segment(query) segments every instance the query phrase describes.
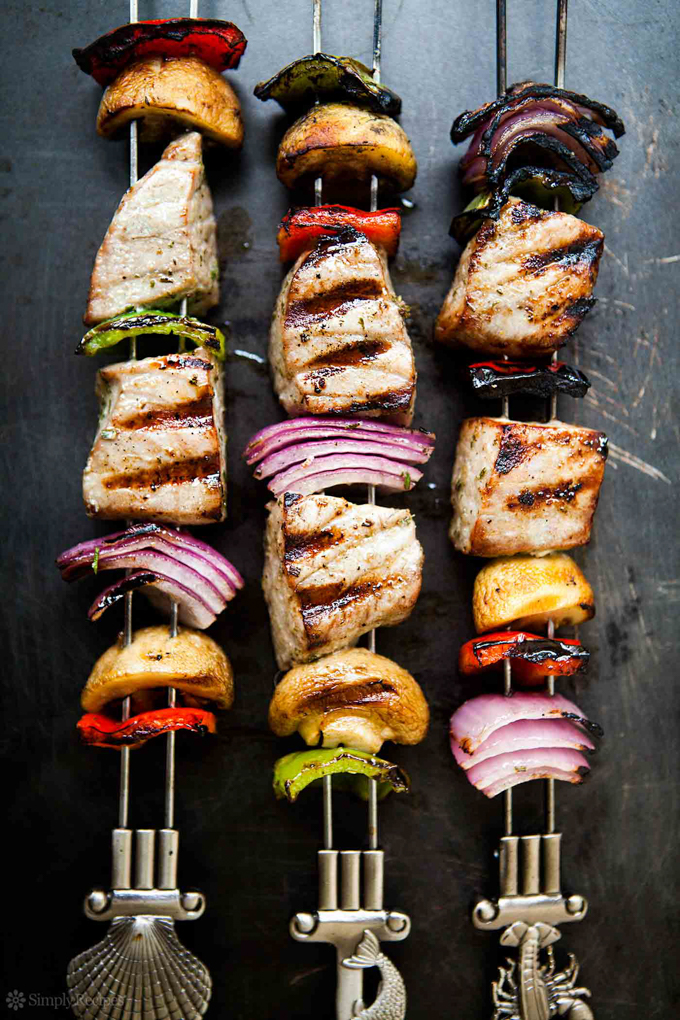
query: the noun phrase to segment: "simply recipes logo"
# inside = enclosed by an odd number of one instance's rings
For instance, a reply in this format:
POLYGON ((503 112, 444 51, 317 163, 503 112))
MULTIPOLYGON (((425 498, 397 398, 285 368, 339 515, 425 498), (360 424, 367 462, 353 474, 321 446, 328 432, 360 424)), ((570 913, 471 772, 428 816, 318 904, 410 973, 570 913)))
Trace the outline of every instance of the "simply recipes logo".
POLYGON ((77 1015, 82 1015, 94 1007, 103 1008, 123 1007, 125 1003, 125 996, 112 994, 104 995, 80 993, 65 993, 55 996, 48 996, 37 993, 28 993, 15 989, 6 993, 5 1002, 9 1011, 17 1012, 26 1008, 53 1010, 60 1009, 68 1010, 75 1008, 77 1015))

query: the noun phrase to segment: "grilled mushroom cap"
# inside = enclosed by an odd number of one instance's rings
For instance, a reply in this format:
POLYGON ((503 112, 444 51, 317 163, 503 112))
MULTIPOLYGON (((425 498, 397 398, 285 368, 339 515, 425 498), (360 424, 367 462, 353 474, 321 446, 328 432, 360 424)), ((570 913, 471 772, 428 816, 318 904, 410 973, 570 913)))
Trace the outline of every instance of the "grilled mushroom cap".
POLYGON ((556 553, 540 557, 522 555, 497 559, 485 566, 476 577, 473 596, 473 611, 476 630, 481 633, 512 624, 519 628, 546 625, 551 619, 557 627, 582 623, 595 615, 594 594, 584 575, 574 561, 566 554, 556 553))
POLYGON ((168 59, 153 55, 141 59, 125 67, 103 94, 97 118, 97 132, 104 137, 111 137, 132 120, 142 120, 141 136, 144 141, 158 140, 177 133, 177 122, 189 129, 197 130, 217 142, 231 148, 240 148, 244 133, 239 101, 233 90, 220 73, 196 57, 168 59))
POLYGON ((386 739, 405 744, 417 744, 426 734, 429 721, 429 710, 421 688, 411 675, 391 660, 362 648, 339 651, 313 663, 295 667, 285 674, 275 691, 269 710, 269 726, 277 736, 288 736, 298 730, 307 744, 329 747, 344 745, 374 753, 378 752, 386 739))
POLYGON ((117 644, 108 649, 95 664, 81 696, 82 708, 88 712, 99 712, 108 703, 150 688, 174 687, 183 692, 187 705, 209 700, 218 709, 230 709, 234 697, 232 668, 228 658, 214 640, 202 633, 184 628, 180 629, 176 638, 171 637, 166 626, 154 626, 137 631, 130 646, 122 647, 117 644))
POLYGON ((302 177, 313 178, 323 175, 325 183, 348 180, 366 182, 373 175, 393 189, 400 192, 409 189, 415 181, 417 169, 416 160, 408 138, 402 128, 389 116, 344 103, 327 103, 314 106, 291 126, 285 134, 279 148, 276 166, 277 177, 289 188, 294 188, 302 177))

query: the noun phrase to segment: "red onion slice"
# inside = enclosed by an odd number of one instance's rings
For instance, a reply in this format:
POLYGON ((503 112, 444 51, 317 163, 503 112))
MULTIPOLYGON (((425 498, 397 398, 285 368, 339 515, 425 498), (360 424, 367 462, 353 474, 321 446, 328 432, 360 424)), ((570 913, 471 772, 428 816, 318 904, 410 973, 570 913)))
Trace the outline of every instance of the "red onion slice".
POLYGON ((350 418, 320 416, 315 418, 307 417, 300 417, 265 427, 252 437, 243 454, 247 463, 251 464, 286 446, 307 440, 348 436, 355 438, 362 437, 388 442, 418 451, 434 449, 435 437, 433 433, 385 424, 372 420, 361 420, 350 418))
POLYGON ((179 582, 161 574, 139 570, 119 579, 102 591, 88 611, 88 617, 94 621, 98 620, 108 608, 123 598, 130 591, 141 590, 153 604, 164 611, 169 612, 172 600, 178 602, 178 618, 180 623, 198 629, 206 629, 214 622, 216 615, 194 592, 179 582))
POLYGON ((315 458, 308 462, 296 465, 272 478, 267 486, 277 497, 285 492, 293 492, 302 495, 317 493, 338 485, 371 484, 389 491, 409 491, 423 476, 417 468, 380 457, 372 457, 361 455, 332 455, 315 458))
MULTIPOLYGON (((56 561, 65 580, 70 581, 89 573, 96 558, 98 569, 106 569, 105 565, 113 554, 139 554, 140 560, 131 566, 141 568, 153 566, 145 557, 147 552, 151 555, 155 551, 181 563, 185 563, 200 574, 226 600, 232 597, 243 585, 243 578, 226 559, 205 543, 183 533, 178 534, 155 525, 136 525, 124 532, 79 544, 61 554, 56 561)), ((163 572, 162 568, 155 564, 156 568, 163 572)))
POLYGON ((477 765, 466 773, 469 781, 488 797, 493 797, 510 787, 537 779, 552 778, 577 784, 582 782, 583 776, 589 772, 590 766, 584 755, 575 749, 554 747, 535 749, 523 752, 517 751, 497 755, 477 765))
POLYGON ((501 727, 496 730, 479 745, 473 754, 466 754, 452 737, 451 746, 455 761, 466 771, 494 756, 543 748, 569 748, 581 751, 594 751, 595 746, 591 739, 582 729, 566 719, 523 719, 501 727))
POLYGON ((551 696, 543 693, 525 693, 521 692, 509 697, 501 694, 480 695, 465 702, 452 716, 450 722, 450 737, 465 754, 472 754, 492 734, 502 727, 519 720, 536 719, 554 719, 565 718, 577 723, 595 734, 602 734, 601 728, 587 719, 576 705, 559 694, 551 696))
POLYGON ((408 464, 425 463, 429 458, 433 449, 424 447, 414 450, 380 440, 354 439, 343 438, 314 441, 288 446, 271 454, 261 461, 253 473, 256 478, 265 478, 285 470, 293 465, 330 455, 352 454, 362 458, 369 455, 376 455, 408 464))

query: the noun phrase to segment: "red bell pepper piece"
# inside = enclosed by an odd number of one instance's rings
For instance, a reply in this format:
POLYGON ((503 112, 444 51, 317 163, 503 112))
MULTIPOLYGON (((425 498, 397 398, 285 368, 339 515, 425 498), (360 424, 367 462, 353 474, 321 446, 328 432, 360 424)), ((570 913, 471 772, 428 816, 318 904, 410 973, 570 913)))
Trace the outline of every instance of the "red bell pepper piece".
POLYGON ((87 713, 79 720, 77 727, 84 742, 90 745, 118 749, 125 747, 137 747, 154 737, 171 731, 186 730, 199 734, 216 733, 216 720, 214 714, 202 709, 186 707, 170 707, 145 712, 123 721, 113 719, 103 714, 87 713))
POLYGON ((280 223, 277 238, 282 262, 294 261, 302 253, 313 248, 320 237, 336 234, 346 227, 351 227, 364 234, 373 243, 383 248, 389 257, 397 253, 401 226, 400 209, 390 208, 371 212, 339 205, 327 205, 316 207, 304 207, 289 211, 280 223))
POLYGON ((459 658, 459 671, 465 675, 474 675, 490 669, 501 668, 505 659, 511 659, 513 680, 529 685, 539 685, 548 674, 566 676, 585 670, 589 659, 589 653, 576 639, 552 639, 526 632, 500 631, 479 637, 465 643, 461 648, 459 658))
POLYGON ((126 65, 145 56, 156 55, 168 58, 195 56, 220 72, 237 67, 247 44, 245 36, 233 23, 219 20, 181 18, 146 21, 126 24, 110 31, 83 49, 74 49, 72 53, 79 67, 104 87, 111 83, 126 65))

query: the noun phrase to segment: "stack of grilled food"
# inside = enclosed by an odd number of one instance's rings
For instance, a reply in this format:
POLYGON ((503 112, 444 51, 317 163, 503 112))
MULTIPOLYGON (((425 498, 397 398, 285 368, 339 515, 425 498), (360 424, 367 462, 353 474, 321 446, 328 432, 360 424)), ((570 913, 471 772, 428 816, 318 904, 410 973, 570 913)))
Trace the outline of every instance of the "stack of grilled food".
POLYGON ((463 184, 476 192, 466 210, 454 219, 450 233, 465 246, 455 276, 436 323, 435 338, 469 356, 462 371, 470 388, 483 399, 504 399, 503 416, 469 418, 462 423, 453 467, 451 540, 458 552, 491 559, 476 577, 473 600, 474 621, 479 637, 465 644, 460 652, 460 672, 471 676, 510 665, 513 683, 527 689, 510 698, 486 693, 464 703, 451 717, 450 732, 453 754, 472 784, 490 797, 534 778, 549 778, 579 783, 590 768, 586 754, 594 749, 590 734, 598 730, 572 702, 552 693, 555 676, 574 675, 587 667, 588 653, 577 640, 555 640, 553 629, 590 620, 595 611, 593 592, 579 567, 565 551, 588 543, 604 472, 608 441, 602 432, 557 421, 553 414, 558 392, 582 398, 590 385, 582 371, 556 360, 556 351, 568 341, 594 303, 593 291, 604 246, 603 233, 574 215, 598 188, 597 175, 610 168, 619 150, 607 130, 619 138, 625 128, 614 110, 584 96, 551 86, 522 81, 474 112, 465 112, 455 120, 451 135, 454 144, 473 136, 460 166, 463 184), (506 402, 516 394, 550 399, 548 421, 511 421, 506 402), (548 625, 549 637, 534 632, 548 625))
POLYGON ((156 735, 176 731, 215 733, 215 711, 231 708, 234 676, 223 649, 204 633, 244 584, 238 570, 223 556, 184 527, 221 522, 226 516, 226 473, 222 368, 226 342, 220 330, 195 318, 219 304, 217 228, 203 161, 203 144, 238 148, 244 139, 239 102, 221 72, 237 67, 247 39, 233 23, 202 19, 176 19, 127 24, 73 54, 79 66, 105 88, 96 120, 100 136, 115 138, 135 120, 139 140, 168 143, 159 161, 124 194, 96 257, 84 322, 90 327, 75 352, 91 356, 125 341, 130 342, 130 360, 108 364, 97 373, 96 391, 100 407, 99 425, 83 476, 83 497, 90 518, 127 521, 125 530, 81 543, 61 554, 56 563, 67 582, 108 570, 119 571, 117 578, 97 596, 88 614, 92 620, 137 590, 182 626, 151 626, 126 635, 98 659, 83 691, 80 734, 88 744, 119 749, 137 747, 156 735), (175 352, 136 359, 137 344, 173 344, 175 352))
MULTIPOLYGON (((385 740, 413 745, 425 737, 429 709, 419 685, 404 668, 356 642, 379 626, 397 625, 410 615, 421 588, 423 557, 411 512, 325 494, 336 486, 364 485, 385 492, 405 492, 415 486, 434 447, 434 434, 412 428, 417 378, 412 347, 405 325, 405 307, 393 290, 387 261, 397 250, 401 225, 399 208, 374 209, 318 203, 294 207, 283 219, 277 237, 282 262, 290 264, 272 318, 269 351, 275 389, 289 420, 263 428, 251 440, 244 454, 276 498, 268 507, 263 583, 278 666, 285 673, 276 686, 269 713, 270 726, 279 737, 299 732, 310 750, 288 754, 275 764, 275 793, 292 801, 310 782, 332 774, 365 796, 367 777, 381 783, 381 791, 408 789, 408 778, 399 767, 377 756, 385 740)), ((397 194, 413 185, 417 166, 409 141, 393 117, 402 107, 398 96, 374 80, 369 69, 350 58, 317 53, 294 62, 254 90, 260 100, 274 99, 295 118, 280 143, 276 165, 278 178, 304 203, 315 191, 339 199, 349 194, 358 206, 367 206, 372 176, 382 191, 397 194)))

